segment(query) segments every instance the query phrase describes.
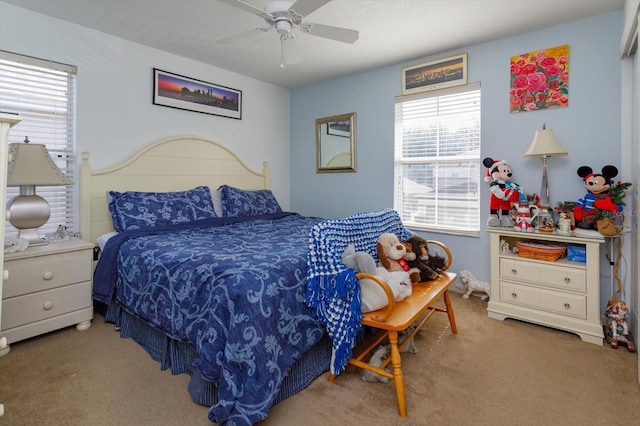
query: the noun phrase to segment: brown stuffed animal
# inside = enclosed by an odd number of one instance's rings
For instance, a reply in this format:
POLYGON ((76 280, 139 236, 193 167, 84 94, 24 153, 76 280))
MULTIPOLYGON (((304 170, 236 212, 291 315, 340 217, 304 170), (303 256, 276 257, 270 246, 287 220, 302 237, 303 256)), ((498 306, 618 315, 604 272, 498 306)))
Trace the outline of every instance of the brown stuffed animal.
POLYGON ((379 261, 381 266, 390 272, 399 271, 403 271, 408 273, 413 284, 420 280, 420 270, 416 268, 410 268, 405 257, 407 254, 407 247, 401 242, 395 234, 389 233, 384 233, 379 236, 376 246, 379 261))
POLYGON ((447 265, 447 259, 437 254, 431 255, 428 250, 427 240, 417 235, 413 235, 406 240, 405 244, 410 245, 417 256, 412 260, 407 260, 409 267, 418 269, 420 272, 420 281, 429 281, 438 278, 440 272, 446 269, 447 265))

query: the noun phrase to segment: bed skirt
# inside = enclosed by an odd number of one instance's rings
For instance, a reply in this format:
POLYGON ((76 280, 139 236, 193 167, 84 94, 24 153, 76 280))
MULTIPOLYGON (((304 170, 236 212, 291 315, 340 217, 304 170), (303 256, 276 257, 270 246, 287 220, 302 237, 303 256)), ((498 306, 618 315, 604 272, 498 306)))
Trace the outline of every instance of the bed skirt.
MULTIPOLYGON (((194 402, 202 405, 211 406, 217 403, 217 382, 213 382, 204 378, 193 365, 196 355, 194 349, 186 343, 174 340, 152 327, 142 320, 130 314, 115 302, 110 304, 106 311, 105 316, 106 321, 114 323, 122 338, 131 338, 147 351, 152 359, 160 363, 161 370, 171 369, 172 374, 189 374, 191 378, 188 389, 194 402)), ((319 376, 329 369, 331 357, 331 341, 326 334, 322 340, 315 345, 299 360, 293 365, 275 398, 274 405, 297 393, 308 386, 319 376)))

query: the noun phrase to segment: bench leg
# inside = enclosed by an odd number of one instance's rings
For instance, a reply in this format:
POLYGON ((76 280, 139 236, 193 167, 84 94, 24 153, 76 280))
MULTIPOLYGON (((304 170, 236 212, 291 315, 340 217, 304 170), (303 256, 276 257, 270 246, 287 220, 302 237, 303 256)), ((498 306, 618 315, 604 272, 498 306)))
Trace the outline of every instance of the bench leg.
POLYGON ((457 334, 457 328, 455 320, 454 312, 452 306, 450 297, 448 291, 444 291, 444 300, 446 307, 447 313, 452 331, 453 334, 457 334))
POLYGON ((391 348, 391 361, 393 368, 393 376, 395 387, 398 404, 398 408, 400 416, 405 417, 407 416, 403 373, 401 367, 401 358, 398 346, 398 335, 396 331, 389 331, 389 335, 388 335, 391 348))

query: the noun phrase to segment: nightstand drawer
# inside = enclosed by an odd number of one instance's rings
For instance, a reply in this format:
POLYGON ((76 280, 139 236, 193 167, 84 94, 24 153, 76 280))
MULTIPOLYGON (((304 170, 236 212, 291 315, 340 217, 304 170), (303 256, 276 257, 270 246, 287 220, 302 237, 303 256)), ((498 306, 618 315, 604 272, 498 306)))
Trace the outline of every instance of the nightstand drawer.
POLYGON ((4 283, 3 298, 5 299, 75 283, 79 283, 91 280, 92 250, 81 250, 79 251, 66 252, 31 258, 18 259, 6 261, 4 266, 10 276, 4 283))
POLYGON ((578 268, 571 268, 554 264, 546 264, 539 262, 525 261, 513 259, 500 258, 500 277, 511 280, 524 281, 559 289, 586 292, 586 270, 578 268))
POLYGON ((586 318, 586 297, 582 295, 550 291, 544 289, 500 281, 500 300, 506 303, 529 307, 568 316, 584 319, 586 318))
POLYGON ((10 298, 4 298, 2 308, 2 320, 1 322, 3 330, 38 321, 85 308, 91 306, 92 302, 91 296, 92 288, 91 281, 87 281, 79 284, 70 285, 36 293, 10 298))

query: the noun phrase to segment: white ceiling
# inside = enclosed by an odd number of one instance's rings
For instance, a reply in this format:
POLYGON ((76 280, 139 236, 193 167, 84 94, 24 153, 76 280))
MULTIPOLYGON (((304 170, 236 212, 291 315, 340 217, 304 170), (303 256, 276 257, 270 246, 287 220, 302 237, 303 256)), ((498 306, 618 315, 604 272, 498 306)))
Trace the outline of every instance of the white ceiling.
MULTIPOLYGON (((380 67, 407 62, 446 51, 456 51, 469 46, 623 8, 625 0, 333 0, 305 17, 306 22, 349 28, 359 31, 359 39, 353 45, 295 32, 297 45, 302 57, 302 62, 280 69, 280 42, 277 32, 260 33, 250 39, 228 45, 218 44, 215 40, 266 25, 260 17, 216 0, 1 0, 15 5, 165 51, 287 88, 294 88, 380 67)), ((243 0, 261 9, 273 0, 243 0)))

